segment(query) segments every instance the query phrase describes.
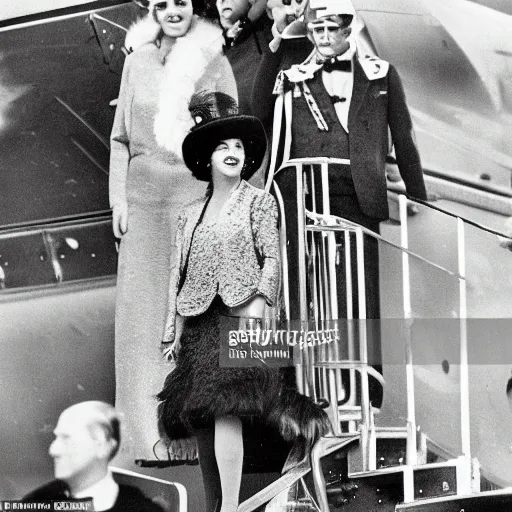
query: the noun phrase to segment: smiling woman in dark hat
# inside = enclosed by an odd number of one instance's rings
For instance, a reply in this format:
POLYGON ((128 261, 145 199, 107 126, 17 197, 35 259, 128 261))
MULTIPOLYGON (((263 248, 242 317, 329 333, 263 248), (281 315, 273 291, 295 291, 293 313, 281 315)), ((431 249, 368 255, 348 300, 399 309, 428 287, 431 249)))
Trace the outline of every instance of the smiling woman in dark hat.
POLYGON ((244 149, 244 167, 240 175, 240 179, 248 180, 259 167, 264 157, 266 146, 266 137, 261 123, 256 117, 245 115, 238 115, 238 108, 236 102, 229 96, 225 94, 207 94, 196 95, 190 105, 190 109, 194 118, 196 125, 184 140, 183 147, 183 155, 185 163, 197 179, 203 181, 212 181, 211 165, 209 161, 214 150, 219 141, 235 138, 241 139, 244 149), (221 112, 225 115, 221 117, 212 117, 221 112))
POLYGON ((212 512, 218 499, 222 502, 221 512, 235 512, 237 508, 243 459, 242 418, 275 419, 283 434, 293 432, 288 438, 302 436, 311 442, 328 430, 328 420, 324 413, 307 398, 286 387, 278 369, 263 367, 232 368, 219 365, 221 315, 262 318, 265 304, 273 307, 277 298, 280 262, 277 206, 271 195, 248 184, 246 180, 258 169, 266 151, 265 133, 258 119, 237 114, 236 102, 224 93, 197 95, 191 103, 192 116, 197 124, 183 142, 183 159, 196 178, 210 182, 206 196, 186 207, 178 221, 176 241, 176 260, 171 272, 167 319, 163 345, 164 353, 176 363, 159 395, 159 416, 162 433, 169 439, 171 451, 177 452, 192 436, 196 437, 203 477, 208 512, 212 512))

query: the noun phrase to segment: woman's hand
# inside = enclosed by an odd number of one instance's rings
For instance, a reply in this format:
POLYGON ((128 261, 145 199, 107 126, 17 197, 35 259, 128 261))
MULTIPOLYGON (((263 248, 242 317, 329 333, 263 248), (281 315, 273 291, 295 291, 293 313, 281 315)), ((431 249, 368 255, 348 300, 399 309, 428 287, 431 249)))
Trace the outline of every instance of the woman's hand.
POLYGON ((179 352, 181 348, 181 344, 179 340, 169 343, 162 343, 163 348, 162 349, 164 358, 170 362, 176 362, 179 352))
POLYGON ((262 318, 264 315, 265 306, 266 302, 265 298, 261 295, 256 295, 247 301, 237 312, 237 316, 248 318, 262 318))
POLYGON ((113 205, 113 212, 112 216, 113 220, 113 231, 116 238, 121 238, 126 232, 128 228, 128 206, 126 202, 121 202, 113 205))
POLYGON ((172 343, 163 343, 162 348, 163 354, 165 359, 172 362, 176 362, 181 348, 181 338, 183 331, 185 320, 185 318, 176 313, 175 327, 175 331, 174 340, 172 343))

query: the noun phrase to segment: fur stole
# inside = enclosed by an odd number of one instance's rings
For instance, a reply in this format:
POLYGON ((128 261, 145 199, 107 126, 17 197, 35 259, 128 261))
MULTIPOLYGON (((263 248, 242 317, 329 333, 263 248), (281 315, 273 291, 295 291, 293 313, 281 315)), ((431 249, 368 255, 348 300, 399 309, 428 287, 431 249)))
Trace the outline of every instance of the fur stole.
MULTIPOLYGON (((213 23, 195 15, 190 28, 185 36, 177 38, 171 50, 165 58, 163 75, 160 83, 158 105, 154 123, 154 133, 158 144, 182 158, 182 143, 189 130, 195 125, 189 111, 189 103, 195 91, 196 84, 204 74, 209 64, 216 58, 222 55, 224 40, 220 27, 213 23)), ((147 43, 156 43, 160 32, 160 26, 150 14, 137 22, 129 29, 125 42, 125 47, 134 51, 147 43)))
POLYGON ((129 28, 126 35, 124 46, 130 53, 135 51, 148 43, 154 43, 158 38, 161 32, 161 28, 158 22, 154 20, 152 15, 148 13, 145 17, 137 19, 129 28))

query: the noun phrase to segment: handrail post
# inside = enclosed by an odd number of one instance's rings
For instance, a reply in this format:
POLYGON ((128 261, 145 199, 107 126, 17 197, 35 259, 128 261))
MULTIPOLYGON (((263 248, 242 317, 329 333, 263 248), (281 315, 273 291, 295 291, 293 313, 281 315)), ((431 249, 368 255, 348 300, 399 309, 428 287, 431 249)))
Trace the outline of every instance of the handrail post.
MULTIPOLYGON (((409 256, 406 251, 402 251, 403 287, 403 301, 406 336, 405 354, 406 364, 407 413, 407 439, 406 460, 408 465, 415 465, 417 462, 417 440, 414 387, 414 376, 412 346, 412 313, 410 283, 410 277, 409 256)), ((407 202, 407 198, 403 195, 399 195, 399 204, 401 231, 401 247, 408 250, 407 202)))
POLYGON ((376 469, 376 458, 371 456, 375 451, 374 445, 376 442, 374 429, 372 428, 371 411, 367 365, 368 365, 367 330, 366 319, 366 289, 364 259, 364 242, 362 228, 356 228, 357 277, 359 333, 359 347, 360 353, 359 357, 361 364, 361 407, 362 423, 361 427, 362 455, 363 471, 373 470, 376 469))
MULTIPOLYGON (((326 239, 326 266, 324 275, 326 280, 325 285, 326 293, 325 297, 326 307, 326 314, 323 319, 322 330, 330 325, 330 321, 338 319, 338 302, 336 278, 336 239, 334 233, 327 233, 325 237, 326 239)), ((333 418, 335 435, 341 435, 341 428, 338 404, 340 399, 339 392, 342 386, 341 373, 340 369, 330 368, 321 370, 327 374, 329 391, 328 395, 330 400, 333 418)), ((328 167, 328 163, 324 162, 320 164, 320 171, 322 196, 323 214, 330 215, 330 197, 328 167)), ((339 358, 339 348, 337 342, 333 346, 327 347, 325 352, 331 356, 336 362, 339 358)), ((313 188, 310 193, 314 198, 316 192, 313 188)))
MULTIPOLYGON (((460 373, 461 417, 461 440, 462 454, 469 464, 471 460, 470 431, 470 415, 469 392, 468 342, 467 331, 467 292, 466 269, 465 244, 465 229, 464 222, 461 218, 457 218, 457 235, 458 257, 459 288, 460 308, 459 312, 460 354, 460 373)), ((469 487, 466 492, 471 492, 469 487)))
MULTIPOLYGON (((305 235, 305 208, 302 164, 298 163, 295 166, 297 198, 297 229, 298 251, 299 281, 299 295, 300 317, 301 328, 307 325, 308 316, 307 309, 306 265, 306 261, 305 246, 306 242, 305 235)), ((309 396, 309 388, 310 370, 308 366, 309 358, 306 348, 299 359, 301 366, 297 375, 298 391, 309 396)))
MULTIPOLYGON (((351 246, 350 231, 346 229, 344 233, 345 251, 345 264, 347 307, 346 315, 347 321, 346 327, 348 347, 348 356, 349 360, 355 360, 356 356, 355 343, 354 315, 352 299, 353 291, 352 261, 351 254, 351 246)), ((356 403, 356 371, 352 369, 349 372, 349 396, 347 404, 353 407, 356 403)), ((349 422, 349 431, 355 430, 355 422, 349 422)))

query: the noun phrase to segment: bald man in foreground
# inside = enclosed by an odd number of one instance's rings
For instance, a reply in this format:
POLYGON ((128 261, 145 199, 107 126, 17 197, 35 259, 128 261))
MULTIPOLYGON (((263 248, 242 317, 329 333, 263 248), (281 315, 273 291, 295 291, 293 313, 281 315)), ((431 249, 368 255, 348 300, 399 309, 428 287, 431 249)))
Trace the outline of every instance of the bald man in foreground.
POLYGON ((116 484, 108 465, 119 449, 120 443, 120 418, 115 409, 109 404, 98 401, 87 401, 72 406, 62 412, 54 432, 55 438, 49 449, 49 454, 53 458, 55 480, 25 496, 24 501, 65 500, 92 498, 95 511, 124 512, 162 512, 162 508, 147 498, 137 488, 116 484))

